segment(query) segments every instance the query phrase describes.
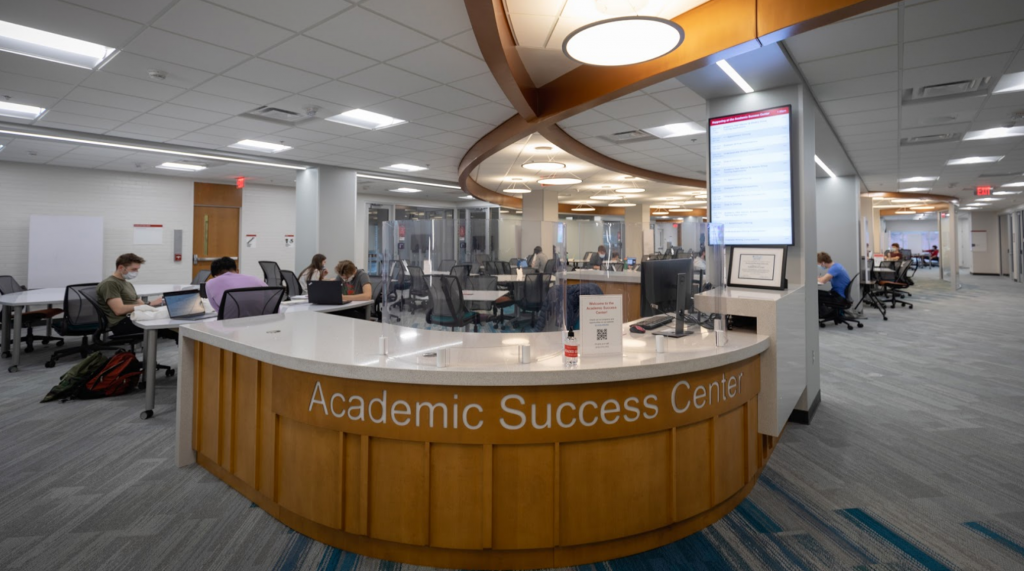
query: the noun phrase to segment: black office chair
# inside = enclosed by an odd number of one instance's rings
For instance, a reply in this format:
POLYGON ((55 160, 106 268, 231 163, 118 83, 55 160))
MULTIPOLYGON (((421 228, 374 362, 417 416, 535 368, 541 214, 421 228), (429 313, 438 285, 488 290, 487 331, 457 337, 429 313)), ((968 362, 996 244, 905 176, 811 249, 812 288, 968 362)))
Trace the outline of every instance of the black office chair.
POLYGON ((546 261, 543 269, 543 273, 548 274, 552 274, 556 273, 556 266, 557 260, 553 258, 546 261))
POLYGON ((281 271, 277 262, 271 261, 258 261, 264 275, 264 280, 267 285, 271 287, 279 287, 283 285, 283 279, 281 271))
POLYGON ((883 317, 883 320, 888 321, 884 304, 876 295, 878 286, 874 280, 874 275, 875 259, 869 258, 864 273, 858 274, 860 277, 861 297, 854 309, 855 310, 863 303, 870 305, 879 310, 883 317))
MULTIPOLYGON (((481 275, 477 276, 470 276, 467 281, 467 290, 482 291, 498 291, 497 277, 491 275, 481 275)), ((490 311, 493 306, 493 302, 489 301, 466 301, 466 306, 471 310, 479 312, 482 311, 490 311)))
POLYGON ((446 260, 442 260, 439 264, 438 270, 442 272, 446 272, 450 270, 457 262, 455 260, 447 259, 446 260))
POLYGON ((846 324, 849 330, 853 329, 851 323, 856 323, 859 329, 864 326, 859 320, 849 317, 847 313, 853 305, 850 299, 854 282, 859 280, 861 274, 857 273, 850 281, 847 285, 844 291, 844 298, 841 300, 834 298, 822 303, 830 312, 825 315, 819 315, 819 327, 824 328, 827 322, 832 321, 837 325, 841 324, 846 324))
POLYGON ((387 277, 387 299, 384 300, 384 310, 388 311, 392 319, 400 322, 400 316, 391 311, 396 307, 400 310, 404 309, 405 298, 403 296, 402 291, 408 291, 411 287, 411 280, 407 278, 404 264, 400 261, 391 261, 387 277))
POLYGON ((429 283, 429 292, 430 306, 427 311, 425 322, 451 328, 453 332, 456 327, 466 327, 470 324, 474 324, 474 331, 478 331, 480 319, 479 314, 467 308, 464 301, 461 285, 455 276, 431 276, 429 283))
POLYGON ((198 285, 206 282, 209 278, 211 273, 210 270, 203 269, 198 272, 191 282, 192 285, 198 285))
POLYGON ((224 291, 219 307, 217 320, 222 320, 274 314, 278 313, 280 305, 285 295, 285 287, 257 287, 255 288, 243 288, 224 291))
POLYGON ((411 307, 411 311, 415 311, 417 304, 425 305, 429 303, 429 288, 426 277, 421 267, 417 266, 409 266, 408 269, 411 280, 411 284, 409 288, 409 299, 411 307))
MULTIPOLYGON (((44 323, 53 324, 53 319, 62 313, 62 309, 56 309, 49 305, 46 309, 42 309, 22 312, 22 326, 26 330, 21 340, 25 345, 24 353, 32 353, 34 349, 34 342, 38 340, 44 345, 48 345, 50 341, 55 341, 57 347, 63 346, 64 342, 61 337, 50 335, 37 336, 34 332, 34 328, 44 323)), ((25 287, 21 286, 13 277, 9 276, 0 276, 0 295, 8 294, 26 291, 25 287)), ((14 311, 8 307, 1 307, 0 311, 14 311)), ((3 358, 9 358, 11 354, 4 354, 3 358)))
POLYGON ((287 295, 289 299, 302 295, 302 287, 296 275, 291 270, 282 270, 281 273, 285 286, 287 289, 287 295))
POLYGON ((508 262, 498 262, 500 265, 500 273, 505 275, 509 275, 513 273, 512 269, 514 265, 508 262))
POLYGON ((466 289, 467 279, 470 274, 471 266, 466 264, 459 264, 454 266, 450 270, 450 276, 454 277, 458 279, 460 288, 466 289))
POLYGON ((498 275, 502 273, 501 264, 500 262, 487 261, 483 267, 481 273, 485 275, 489 275, 493 276, 498 275))
MULTIPOLYGON (((514 283, 514 294, 515 304, 521 313, 529 313, 529 321, 531 328, 535 325, 537 315, 542 309, 545 296, 550 285, 550 275, 538 273, 525 275, 523 281, 514 283)), ((519 319, 514 322, 517 327, 525 323, 527 319, 519 319)))
POLYGON ((912 284, 907 277, 911 262, 908 260, 901 260, 897 266, 896 274, 894 278, 880 281, 878 283, 882 288, 883 302, 889 302, 891 308, 896 308, 896 303, 900 303, 902 307, 908 307, 913 310, 913 304, 906 302, 901 299, 906 291, 912 284))

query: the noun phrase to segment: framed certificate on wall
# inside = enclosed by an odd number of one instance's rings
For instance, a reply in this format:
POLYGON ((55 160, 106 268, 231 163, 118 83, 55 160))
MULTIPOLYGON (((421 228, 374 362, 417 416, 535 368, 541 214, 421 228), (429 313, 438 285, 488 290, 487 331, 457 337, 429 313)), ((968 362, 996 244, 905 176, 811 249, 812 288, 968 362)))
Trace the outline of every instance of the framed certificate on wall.
POLYGON ((731 248, 728 280, 726 285, 731 286, 781 290, 787 287, 785 278, 786 266, 787 247, 758 247, 736 246, 731 248))

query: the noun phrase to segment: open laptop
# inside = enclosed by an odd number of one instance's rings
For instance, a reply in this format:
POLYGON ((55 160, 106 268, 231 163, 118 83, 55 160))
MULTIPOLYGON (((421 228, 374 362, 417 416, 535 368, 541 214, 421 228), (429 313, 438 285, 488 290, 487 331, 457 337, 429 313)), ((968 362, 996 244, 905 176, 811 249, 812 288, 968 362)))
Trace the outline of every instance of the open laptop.
POLYGON ((217 313, 213 312, 207 313, 201 299, 199 290, 186 290, 184 291, 168 292, 164 294, 164 299, 168 309, 169 317, 173 319, 186 320, 196 320, 216 317, 217 313))
POLYGON ((340 305, 344 303, 343 298, 343 292, 344 282, 340 281, 313 281, 308 284, 308 299, 309 303, 317 305, 340 305))

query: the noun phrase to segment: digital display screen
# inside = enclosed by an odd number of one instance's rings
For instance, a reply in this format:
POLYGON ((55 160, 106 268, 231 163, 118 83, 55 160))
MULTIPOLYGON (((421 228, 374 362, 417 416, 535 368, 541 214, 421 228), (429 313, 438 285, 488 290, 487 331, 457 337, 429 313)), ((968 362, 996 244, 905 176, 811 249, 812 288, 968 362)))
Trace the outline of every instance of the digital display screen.
POLYGON ((793 245, 793 197, 791 135, 791 106, 780 107, 709 119, 709 222, 723 225, 725 245, 772 246, 793 245))

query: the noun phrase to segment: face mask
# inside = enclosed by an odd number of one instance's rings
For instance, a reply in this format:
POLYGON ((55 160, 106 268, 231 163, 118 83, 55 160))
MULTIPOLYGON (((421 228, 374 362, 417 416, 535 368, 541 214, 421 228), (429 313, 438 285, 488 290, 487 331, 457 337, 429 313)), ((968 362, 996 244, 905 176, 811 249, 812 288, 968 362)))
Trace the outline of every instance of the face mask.
POLYGON ((132 280, 136 278, 138 275, 138 271, 133 271, 135 272, 128 272, 124 274, 123 275, 124 279, 128 280, 132 280))
POLYGON ((824 265, 819 264, 818 267, 820 270, 825 271, 826 269, 824 265))

